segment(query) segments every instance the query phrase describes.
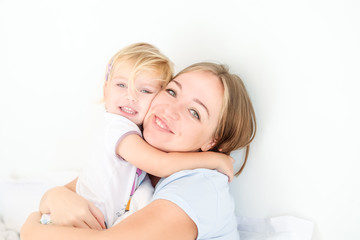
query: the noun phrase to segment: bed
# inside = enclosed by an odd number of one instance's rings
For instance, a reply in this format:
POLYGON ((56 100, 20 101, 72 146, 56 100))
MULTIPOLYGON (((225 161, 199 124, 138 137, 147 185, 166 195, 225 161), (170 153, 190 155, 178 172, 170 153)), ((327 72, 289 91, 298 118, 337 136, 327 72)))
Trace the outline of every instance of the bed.
MULTIPOLYGON (((9 177, 0 179, 0 240, 19 240, 19 233, 21 226, 31 212, 36 211, 41 197, 46 190, 54 186, 63 185, 76 177, 79 173, 71 171, 55 172, 48 173, 35 177, 25 177, 19 178, 9 177)), ((252 218, 243 216, 237 216, 239 236, 243 240, 311 240, 314 225, 313 222, 292 216, 279 216, 263 219, 252 218)))

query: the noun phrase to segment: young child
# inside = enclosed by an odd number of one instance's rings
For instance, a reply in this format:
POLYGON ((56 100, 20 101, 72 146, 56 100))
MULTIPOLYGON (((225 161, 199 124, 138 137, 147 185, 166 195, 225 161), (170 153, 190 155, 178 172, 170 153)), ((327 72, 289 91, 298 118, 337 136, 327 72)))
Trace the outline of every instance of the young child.
MULTIPOLYGON (((156 94, 172 79, 172 63, 158 49, 148 43, 136 43, 121 50, 113 56, 108 65, 104 84, 105 124, 102 134, 98 139, 99 148, 94 150, 93 159, 77 179, 76 192, 96 205, 104 215, 106 227, 110 227, 129 210, 129 206, 132 195, 145 178, 146 172, 159 177, 166 177, 178 171, 187 169, 202 168, 216 169, 228 175, 230 179, 233 177, 231 157, 221 153, 208 152, 198 153, 165 153, 149 145, 143 140, 140 128, 150 105, 156 94)), ((43 215, 42 222, 46 224, 51 215, 43 215)))

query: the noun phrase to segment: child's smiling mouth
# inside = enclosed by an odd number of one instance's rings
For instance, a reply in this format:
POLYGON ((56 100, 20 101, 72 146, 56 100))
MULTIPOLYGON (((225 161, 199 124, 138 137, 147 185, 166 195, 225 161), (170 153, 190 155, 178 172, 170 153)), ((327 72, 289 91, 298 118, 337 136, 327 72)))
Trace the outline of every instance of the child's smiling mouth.
POLYGON ((125 113, 131 115, 136 115, 137 113, 137 111, 129 107, 127 107, 123 106, 125 107, 120 107, 120 110, 125 113))

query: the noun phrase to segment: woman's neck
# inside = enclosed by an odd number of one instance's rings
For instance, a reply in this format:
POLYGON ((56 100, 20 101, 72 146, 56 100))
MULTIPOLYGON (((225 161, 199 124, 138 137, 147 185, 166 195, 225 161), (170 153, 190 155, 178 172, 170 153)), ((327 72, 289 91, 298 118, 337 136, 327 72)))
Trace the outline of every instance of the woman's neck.
POLYGON ((154 176, 149 174, 149 177, 151 181, 153 187, 155 188, 156 185, 160 179, 160 177, 154 176))

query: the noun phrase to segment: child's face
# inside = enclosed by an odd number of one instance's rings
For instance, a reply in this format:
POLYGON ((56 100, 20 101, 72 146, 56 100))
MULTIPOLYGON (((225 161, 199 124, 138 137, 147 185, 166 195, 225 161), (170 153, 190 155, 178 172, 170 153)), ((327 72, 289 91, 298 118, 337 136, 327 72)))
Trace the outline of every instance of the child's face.
POLYGON ((113 69, 113 74, 112 78, 106 81, 104 85, 104 91, 105 107, 107 111, 114 114, 118 114, 127 118, 136 124, 141 125, 153 99, 160 89, 161 85, 160 76, 157 72, 147 71, 140 72, 135 79, 134 86, 137 91, 131 91, 129 88, 129 82, 128 82, 133 66, 133 62, 124 60, 113 69))

